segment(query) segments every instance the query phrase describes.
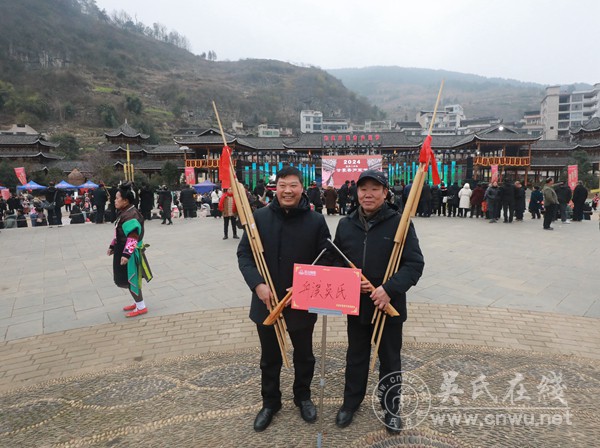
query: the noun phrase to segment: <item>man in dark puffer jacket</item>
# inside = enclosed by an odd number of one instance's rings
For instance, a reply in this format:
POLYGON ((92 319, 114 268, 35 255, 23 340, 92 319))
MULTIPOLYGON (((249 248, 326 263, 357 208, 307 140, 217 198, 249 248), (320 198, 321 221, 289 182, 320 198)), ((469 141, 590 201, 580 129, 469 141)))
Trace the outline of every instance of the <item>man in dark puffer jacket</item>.
MULTIPOLYGON (((308 198, 303 193, 302 176, 299 170, 293 167, 286 167, 276 174, 276 198, 267 206, 256 210, 254 217, 264 249, 264 257, 276 290, 277 298, 282 299, 286 293, 286 289, 292 286, 294 263, 311 264, 326 246, 330 233, 323 215, 310 210, 308 198)), ((261 390, 263 405, 254 422, 254 431, 262 431, 268 427, 274 414, 281 408, 280 376, 282 359, 274 327, 261 325, 269 313, 267 306, 272 293, 257 269, 247 234, 244 233, 237 251, 239 268, 247 284, 253 293, 250 311, 250 319, 256 323, 261 346, 261 390)), ((300 409, 301 417, 308 422, 314 422, 318 416, 311 398, 310 386, 314 373, 315 358, 312 349, 312 335, 317 315, 287 307, 282 311, 294 349, 294 402, 300 409)))

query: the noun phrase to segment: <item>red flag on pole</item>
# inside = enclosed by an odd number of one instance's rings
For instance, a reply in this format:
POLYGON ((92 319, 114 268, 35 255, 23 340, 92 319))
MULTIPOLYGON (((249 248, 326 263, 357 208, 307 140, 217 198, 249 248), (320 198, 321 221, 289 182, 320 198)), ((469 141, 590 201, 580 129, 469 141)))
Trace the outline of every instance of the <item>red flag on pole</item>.
POLYGON ((221 157, 219 161, 219 180, 221 181, 221 185, 222 189, 230 188, 231 184, 230 174, 231 154, 231 150, 228 146, 224 146, 222 152, 221 157))
POLYGON ((433 183, 438 186, 441 182, 438 171, 437 160, 436 162, 435 156, 431 148, 431 142, 432 138, 429 134, 425 139, 420 152, 419 163, 426 163, 424 172, 427 172, 428 166, 430 162, 432 166, 432 171, 433 183))
POLYGON ((26 175, 24 167, 18 167, 14 168, 16 176, 23 186, 24 185, 27 183, 26 175))

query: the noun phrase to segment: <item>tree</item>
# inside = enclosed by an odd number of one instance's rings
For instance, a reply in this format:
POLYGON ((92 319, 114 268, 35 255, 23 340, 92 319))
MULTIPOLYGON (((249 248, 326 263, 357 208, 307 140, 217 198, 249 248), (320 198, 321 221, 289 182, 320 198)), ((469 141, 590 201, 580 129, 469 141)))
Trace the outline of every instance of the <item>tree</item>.
MULTIPOLYGON (((98 149, 94 149, 86 153, 84 158, 86 161, 87 171, 91 173, 91 179, 98 181, 106 180, 114 176, 116 168, 115 167, 115 160, 111 159, 109 155, 101 149, 99 147, 98 149)), ((121 172, 123 171, 121 167, 121 172)))
POLYGON ((137 115, 140 115, 143 107, 142 102, 139 97, 135 96, 127 96, 126 99, 126 109, 131 112, 132 112, 137 115))
POLYGON ((7 161, 2 161, 0 164, 0 185, 14 190, 15 186, 20 185, 20 183, 15 173, 14 169, 17 165, 14 164, 7 161))
POLYGON ((582 181, 586 188, 595 188, 595 179, 592 173, 592 165, 589 159, 589 156, 587 152, 583 150, 579 150, 573 152, 571 156, 574 163, 571 164, 577 164, 578 168, 578 180, 582 181))
POLYGON ((175 164, 167 160, 161 169, 161 175, 164 180, 169 187, 173 187, 177 184, 179 177, 179 170, 175 164))
POLYGON ((57 149, 58 152, 62 153, 69 159, 73 160, 78 158, 80 154, 80 145, 78 141, 74 135, 66 134, 58 134, 51 137, 50 141, 61 144, 57 149))
POLYGON ((101 120, 102 124, 108 127, 113 128, 119 125, 119 121, 118 116, 115 108, 111 105, 106 104, 102 104, 97 108, 97 112, 101 120))

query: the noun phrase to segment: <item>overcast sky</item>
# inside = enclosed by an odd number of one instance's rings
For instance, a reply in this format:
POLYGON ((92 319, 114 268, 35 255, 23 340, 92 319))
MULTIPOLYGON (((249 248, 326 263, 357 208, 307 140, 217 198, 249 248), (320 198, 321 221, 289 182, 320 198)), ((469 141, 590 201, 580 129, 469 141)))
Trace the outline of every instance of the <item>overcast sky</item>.
POLYGON ((262 58, 314 65, 324 69, 373 66, 378 65, 439 69, 549 84, 566 84, 575 82, 600 83, 600 56, 597 52, 600 21, 600 0, 496 0, 423 0, 413 1, 391 0, 222 0, 215 1, 163 0, 151 2, 147 0, 96 0, 98 7, 110 13, 122 10, 149 26, 156 22, 187 37, 195 54, 214 50, 219 60, 235 60, 247 58, 262 58))

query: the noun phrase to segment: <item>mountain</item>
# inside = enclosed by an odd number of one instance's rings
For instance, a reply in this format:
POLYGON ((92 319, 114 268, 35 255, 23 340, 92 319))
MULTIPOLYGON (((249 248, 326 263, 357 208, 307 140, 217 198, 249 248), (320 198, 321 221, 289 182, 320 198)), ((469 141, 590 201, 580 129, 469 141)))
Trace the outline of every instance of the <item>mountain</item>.
POLYGON ((24 123, 51 133, 67 133, 75 135, 85 144, 96 144, 101 141, 105 130, 120 125, 127 117, 129 124, 167 143, 173 131, 184 126, 216 126, 211 100, 216 100, 224 126, 228 128, 235 119, 249 126, 267 122, 295 129, 299 127, 300 111, 307 108, 322 110, 326 116, 348 118, 358 121, 382 116, 381 112, 349 90, 338 79, 315 67, 300 67, 283 62, 268 60, 245 60, 234 62, 222 62, 195 55, 184 49, 165 41, 171 35, 161 34, 162 40, 152 37, 154 31, 143 24, 129 20, 118 22, 99 9, 94 0, 0 0, 0 123, 5 126, 15 122, 24 123))
POLYGON ((525 111, 539 110, 541 101, 544 97, 546 85, 499 78, 488 78, 481 76, 441 70, 397 67, 379 67, 335 69, 326 70, 331 74, 342 81, 346 87, 364 96, 386 113, 390 119, 398 121, 414 121, 418 110, 433 110, 442 78, 445 82, 441 104, 462 104, 467 119, 472 118, 494 116, 502 119, 506 122, 519 121, 525 111))

